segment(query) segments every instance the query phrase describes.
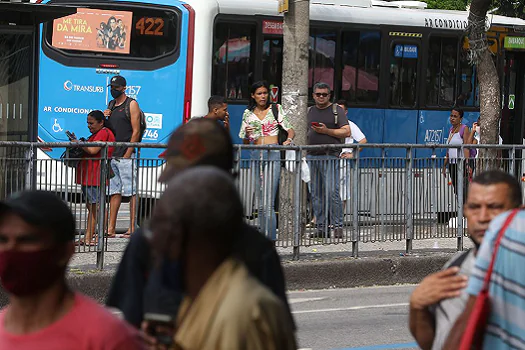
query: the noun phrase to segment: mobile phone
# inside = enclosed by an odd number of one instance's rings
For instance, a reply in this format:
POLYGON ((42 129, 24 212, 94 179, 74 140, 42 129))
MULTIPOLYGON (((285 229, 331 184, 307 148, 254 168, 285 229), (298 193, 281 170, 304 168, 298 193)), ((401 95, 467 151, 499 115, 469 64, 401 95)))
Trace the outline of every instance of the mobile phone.
POLYGON ((67 131, 65 131, 66 136, 70 139, 68 140, 74 140, 75 138, 75 137, 71 132, 67 131))
POLYGON ((311 125, 317 127, 319 127, 321 125, 317 122, 312 122, 311 125))
POLYGON ((156 338, 159 343, 168 347, 173 345, 175 332, 175 324, 174 319, 171 315, 152 313, 146 313, 144 316, 144 320, 148 322, 147 333, 151 336, 156 338))

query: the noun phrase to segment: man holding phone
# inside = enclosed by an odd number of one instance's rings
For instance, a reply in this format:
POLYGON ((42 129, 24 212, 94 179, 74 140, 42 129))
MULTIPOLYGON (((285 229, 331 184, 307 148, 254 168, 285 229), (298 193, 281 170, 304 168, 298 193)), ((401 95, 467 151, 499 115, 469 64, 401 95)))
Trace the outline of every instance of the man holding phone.
MULTIPOLYGON (((310 238, 330 238, 329 226, 333 227, 335 238, 343 238, 343 206, 339 191, 339 163, 338 158, 340 150, 334 149, 332 150, 307 150, 307 158, 310 169, 311 177, 312 204, 316 222, 316 232, 312 234, 310 238), (323 202, 327 197, 329 213, 325 212, 326 203, 323 202)), ((310 127, 307 135, 308 145, 320 145, 339 144, 347 137, 351 136, 350 127, 344 109, 330 102, 331 92, 329 85, 322 83, 315 83, 313 91, 313 97, 316 104, 308 110, 307 120, 310 127)))

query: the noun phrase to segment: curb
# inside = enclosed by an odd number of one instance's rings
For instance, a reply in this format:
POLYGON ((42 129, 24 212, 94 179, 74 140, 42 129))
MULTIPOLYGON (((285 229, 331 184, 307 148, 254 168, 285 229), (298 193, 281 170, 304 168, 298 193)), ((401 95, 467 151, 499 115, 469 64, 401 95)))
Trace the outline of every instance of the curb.
MULTIPOLYGON (((363 287, 418 283, 426 276, 441 269, 453 254, 447 254, 443 253, 430 256, 415 257, 383 258, 339 259, 320 261, 283 262, 283 266, 288 290, 343 288, 363 287)), ((115 270, 98 271, 94 270, 88 271, 81 271, 73 268, 68 275, 68 282, 72 288, 85 294, 99 302, 104 304, 115 270)), ((0 306, 6 306, 8 299, 4 291, 0 289, 0 306)))

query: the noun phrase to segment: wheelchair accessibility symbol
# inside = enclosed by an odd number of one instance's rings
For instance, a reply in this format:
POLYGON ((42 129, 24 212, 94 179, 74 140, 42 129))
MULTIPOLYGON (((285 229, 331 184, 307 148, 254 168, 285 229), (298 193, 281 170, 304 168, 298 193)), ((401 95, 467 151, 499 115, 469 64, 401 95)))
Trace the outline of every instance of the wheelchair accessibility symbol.
POLYGON ((52 128, 53 132, 58 133, 63 131, 63 129, 60 124, 64 122, 62 119, 54 119, 54 123, 52 124, 52 128))

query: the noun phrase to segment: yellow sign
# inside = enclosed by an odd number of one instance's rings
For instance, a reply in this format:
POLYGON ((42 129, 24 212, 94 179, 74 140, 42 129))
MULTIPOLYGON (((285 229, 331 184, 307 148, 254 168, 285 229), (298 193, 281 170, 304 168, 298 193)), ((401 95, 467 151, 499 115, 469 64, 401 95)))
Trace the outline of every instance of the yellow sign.
POLYGON ((288 12, 289 8, 289 0, 279 0, 278 4, 278 12, 282 14, 288 12))

